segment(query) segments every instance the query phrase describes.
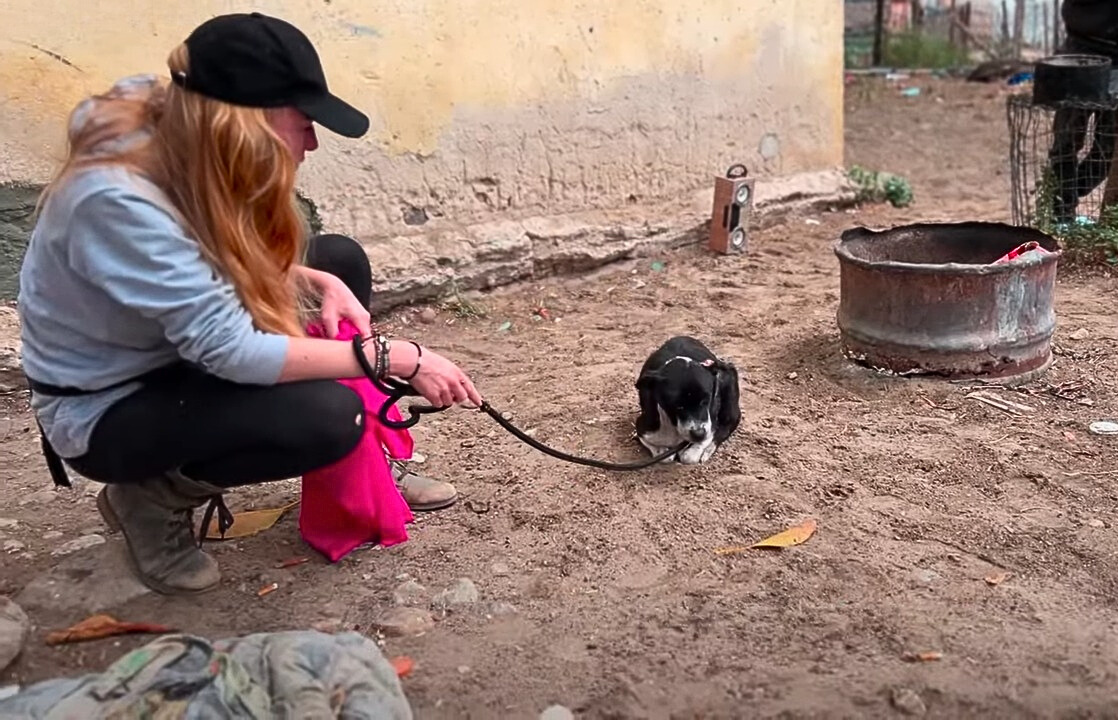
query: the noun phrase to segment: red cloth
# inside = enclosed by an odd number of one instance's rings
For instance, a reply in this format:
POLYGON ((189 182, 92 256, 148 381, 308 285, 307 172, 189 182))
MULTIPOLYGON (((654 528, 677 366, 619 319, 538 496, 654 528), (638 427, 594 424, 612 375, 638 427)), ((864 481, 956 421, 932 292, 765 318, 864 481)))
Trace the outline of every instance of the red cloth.
MULTIPOLYGON (((408 538, 406 526, 415 518, 396 485, 387 459, 407 460, 412 456, 414 445, 409 431, 386 428, 375 417, 386 397, 367 378, 337 380, 359 394, 366 409, 365 432, 359 444, 348 456, 329 466, 306 473, 303 477, 299 521, 300 532, 306 542, 334 563, 359 546, 371 542, 386 547, 405 542, 408 538)), ((358 332, 356 326, 343 318, 336 340, 349 342, 358 332)), ((320 324, 307 327, 308 335, 324 338, 325 330, 320 324)), ((394 406, 389 415, 394 420, 403 418, 394 406)))

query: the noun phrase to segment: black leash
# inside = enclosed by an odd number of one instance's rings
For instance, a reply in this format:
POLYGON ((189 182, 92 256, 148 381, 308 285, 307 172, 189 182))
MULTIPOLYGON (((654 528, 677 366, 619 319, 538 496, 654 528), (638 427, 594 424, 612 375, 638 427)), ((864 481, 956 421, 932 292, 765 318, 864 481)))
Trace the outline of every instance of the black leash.
MULTIPOLYGON (((377 415, 377 419, 387 427, 395 429, 407 429, 416 425, 423 415, 441 412, 449 408, 428 405, 412 404, 408 406, 408 417, 402 420, 392 420, 389 416, 390 409, 404 397, 417 397, 421 394, 410 384, 387 377, 379 378, 365 355, 363 337, 355 335, 352 341, 355 355, 364 373, 377 389, 387 396, 377 415)), ((644 469, 671 457, 686 448, 690 443, 684 442, 677 447, 652 458, 631 463, 614 463, 576 456, 550 447, 536 440, 515 426, 484 400, 479 410, 487 414, 509 433, 540 452, 564 461, 612 471, 631 471, 644 469)))

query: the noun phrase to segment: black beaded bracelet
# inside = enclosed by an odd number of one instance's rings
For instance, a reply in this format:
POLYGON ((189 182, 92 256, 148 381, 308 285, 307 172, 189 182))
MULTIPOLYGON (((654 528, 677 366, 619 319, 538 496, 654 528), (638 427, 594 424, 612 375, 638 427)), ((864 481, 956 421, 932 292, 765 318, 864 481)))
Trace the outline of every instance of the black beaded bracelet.
POLYGON ((374 360, 372 364, 373 377, 377 380, 382 380, 387 376, 388 366, 388 340, 382 335, 377 334, 362 338, 360 344, 362 349, 370 342, 374 343, 375 351, 374 360))

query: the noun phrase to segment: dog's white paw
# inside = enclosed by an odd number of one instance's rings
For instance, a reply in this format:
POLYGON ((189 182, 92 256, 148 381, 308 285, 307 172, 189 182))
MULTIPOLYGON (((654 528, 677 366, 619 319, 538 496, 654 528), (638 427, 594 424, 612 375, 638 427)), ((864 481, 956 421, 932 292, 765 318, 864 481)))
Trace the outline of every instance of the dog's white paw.
POLYGON ((704 454, 704 447, 700 445, 690 445, 678 454, 679 462, 683 464, 699 464, 705 459, 704 454))
POLYGON ((712 443, 703 450, 701 457, 700 463, 704 463, 708 461, 713 455, 717 447, 717 443, 712 443))

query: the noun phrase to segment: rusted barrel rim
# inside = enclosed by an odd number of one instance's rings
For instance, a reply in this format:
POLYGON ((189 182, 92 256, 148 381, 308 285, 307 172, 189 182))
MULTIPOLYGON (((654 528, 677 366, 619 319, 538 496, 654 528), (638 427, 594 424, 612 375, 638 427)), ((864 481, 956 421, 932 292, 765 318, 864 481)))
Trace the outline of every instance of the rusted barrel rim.
POLYGON ((877 231, 862 227, 845 230, 833 247, 835 254, 842 260, 861 267, 883 270, 892 270, 919 273, 988 275, 1014 271, 1029 266, 1056 263, 1064 253, 1054 237, 1033 228, 993 222, 972 222, 953 223, 923 223, 904 225, 877 231), (941 231, 946 228, 962 232, 990 233, 995 232, 1006 233, 1011 232, 1020 239, 1020 244, 1035 240, 1042 247, 1048 250, 1048 254, 1031 253, 1011 263, 993 264, 963 263, 915 263, 895 261, 867 260, 851 253, 846 244, 858 239, 878 237, 894 234, 899 231, 941 231))

